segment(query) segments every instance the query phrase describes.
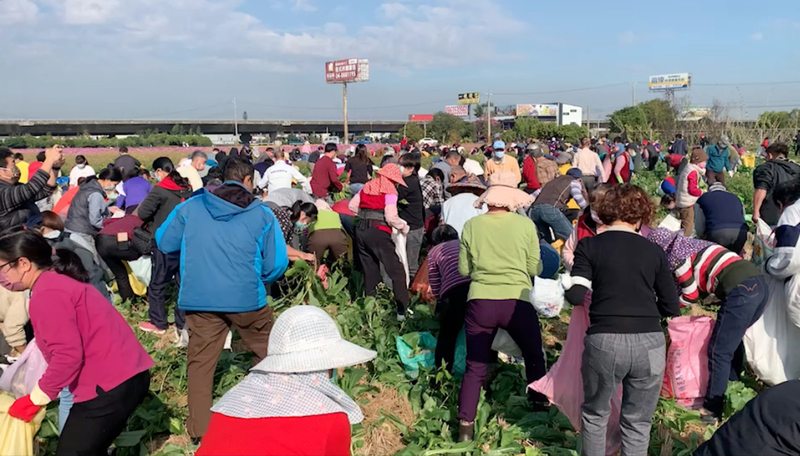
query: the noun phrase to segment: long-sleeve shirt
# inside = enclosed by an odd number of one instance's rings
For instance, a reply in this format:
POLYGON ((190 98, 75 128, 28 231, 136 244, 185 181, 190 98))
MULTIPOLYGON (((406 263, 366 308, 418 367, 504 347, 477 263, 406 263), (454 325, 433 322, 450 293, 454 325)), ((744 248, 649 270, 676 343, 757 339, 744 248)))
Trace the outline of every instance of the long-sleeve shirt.
POLYGON ((729 148, 727 147, 720 149, 719 145, 715 144, 708 147, 706 150, 708 156, 707 167, 710 171, 717 172, 721 172, 729 169, 729 148))
POLYGON ((429 176, 420 181, 423 197, 423 202, 425 209, 429 209, 433 207, 441 207, 444 201, 442 183, 429 176))
MULTIPOLYGON (((384 216, 388 225, 401 231, 405 230, 408 225, 404 220, 399 217, 397 208, 398 196, 395 194, 385 194, 384 199, 385 204, 384 211, 384 216)), ((361 199, 359 191, 350 201, 347 208, 353 213, 358 214, 360 206, 361 199)))
POLYGON ((297 169, 285 161, 279 161, 267 169, 258 184, 259 188, 266 188, 269 193, 279 189, 283 189, 292 188, 292 180, 297 181, 302 187, 304 191, 311 193, 311 187, 307 178, 297 169))
POLYGON ((523 179, 526 184, 526 189, 531 190, 538 190, 541 186, 538 179, 536 172, 536 164, 531 156, 529 156, 524 159, 523 164, 522 175, 523 179))
POLYGON ((488 160, 485 165, 485 175, 487 178, 493 174, 500 171, 511 171, 516 177, 517 183, 521 182, 522 178, 519 166, 515 158, 514 157, 504 156, 499 162, 495 159, 488 160))
MULTIPOLYGON (((590 312, 590 326, 586 334, 609 333, 613 334, 662 332, 659 317, 679 315, 679 302, 675 285, 666 255, 661 248, 632 230, 611 225, 603 234, 581 240, 576 248, 572 275, 574 283, 578 280, 591 283, 592 294, 590 312)), ((571 304, 578 305, 582 304, 588 285, 574 285, 565 295, 571 304)))
POLYGON ((428 263, 429 281, 432 293, 439 299, 446 293, 457 286, 470 282, 470 278, 459 273, 458 266, 460 243, 458 240, 451 240, 433 247, 428 254, 428 263))
POLYGON ((93 286, 52 271, 46 271, 41 274, 32 289, 30 304, 30 314, 38 346, 49 365, 38 383, 38 387, 50 400, 55 399, 66 385, 74 395, 76 403, 82 403, 97 397, 97 388, 109 391, 155 364, 139 342, 130 326, 107 299, 100 294, 93 286))
POLYGON ((49 187, 47 183, 50 177, 49 173, 39 170, 30 176, 30 181, 26 184, 17 184, 15 185, 0 181, 0 229, 6 229, 16 225, 22 225, 29 214, 21 215, 17 217, 12 216, 14 212, 27 210, 32 211, 35 206, 35 202, 48 196, 53 193, 54 187, 49 187), (17 218, 21 220, 13 220, 17 218))
POLYGON ((603 172, 602 174, 603 165, 598 154, 589 149, 579 149, 573 159, 573 167, 578 168, 584 176, 597 176, 602 182, 603 172))
POLYGON ((93 193, 88 196, 88 215, 90 224, 99 230, 104 227, 104 218, 109 215, 109 210, 106 201, 102 194, 98 193, 93 193))
POLYGON ((329 191, 333 188, 340 192, 343 188, 343 184, 339 181, 336 164, 328 156, 322 155, 319 160, 315 163, 310 185, 314 195, 320 198, 324 198, 329 196, 329 191))
POLYGON ((542 270, 538 237, 535 225, 529 218, 511 212, 503 214, 485 214, 471 219, 466 223, 460 240, 459 263, 459 274, 472 278, 468 299, 473 300, 477 299, 500 300, 528 300, 532 284, 532 277, 539 275, 542 270))
POLYGON ((152 186, 149 181, 140 176, 126 180, 122 185, 124 193, 120 195, 116 202, 117 206, 123 209, 130 207, 137 206, 143 202, 152 189, 152 186))
POLYGON ((676 281, 682 292, 681 304, 690 304, 699 300, 701 292, 706 293, 714 293, 723 300, 730 290, 744 280, 761 274, 756 266, 749 262, 744 261, 741 257, 718 245, 713 245, 702 250, 686 260, 674 272, 676 281))
POLYGON ((193 191, 196 191, 203 188, 202 178, 200 176, 197 170, 190 163, 183 166, 177 167, 177 172, 184 178, 188 179, 193 191))
POLYGON ((699 178, 697 172, 692 172, 687 175, 688 188, 687 190, 690 196, 699 197, 702 195, 702 191, 699 187, 699 178))
POLYGON ((24 327, 29 320, 28 307, 29 302, 26 296, 27 292, 13 292, 1 287, 0 288, 0 330, 9 346, 16 347, 26 344, 26 337, 24 327))

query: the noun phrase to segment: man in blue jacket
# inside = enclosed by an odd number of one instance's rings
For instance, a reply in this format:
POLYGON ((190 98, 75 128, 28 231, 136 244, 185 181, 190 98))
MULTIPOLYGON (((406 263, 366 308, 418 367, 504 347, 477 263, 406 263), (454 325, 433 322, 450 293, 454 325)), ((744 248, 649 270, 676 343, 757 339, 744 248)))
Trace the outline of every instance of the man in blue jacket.
POLYGON ((181 282, 177 306, 185 312, 189 335, 187 371, 189 416, 187 430, 193 439, 200 439, 206 431, 211 415, 214 372, 230 327, 234 325, 245 344, 255 353, 254 364, 266 357, 270 331, 274 321, 272 310, 267 304, 267 287, 283 275, 288 265, 286 245, 278 222, 272 211, 253 196, 254 167, 248 162, 237 158, 226 162, 223 184, 212 193, 207 190, 177 206, 157 231, 155 237, 159 249, 165 253, 180 252, 180 270, 181 282))
POLYGON ((708 156, 706 176, 708 184, 710 185, 716 182, 725 183, 725 171, 729 169, 729 161, 730 141, 726 135, 722 135, 718 143, 709 146, 706 150, 708 156))

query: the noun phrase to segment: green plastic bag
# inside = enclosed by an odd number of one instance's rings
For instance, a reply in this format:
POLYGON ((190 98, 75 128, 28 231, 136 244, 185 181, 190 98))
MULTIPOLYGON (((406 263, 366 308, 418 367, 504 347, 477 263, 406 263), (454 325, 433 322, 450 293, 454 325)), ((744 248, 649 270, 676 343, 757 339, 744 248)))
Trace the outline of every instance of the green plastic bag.
MULTIPOLYGON (((433 335, 428 332, 416 332, 396 337, 396 345, 399 356, 405 367, 405 373, 411 379, 417 379, 420 367, 425 368, 435 367, 435 351, 437 340, 433 335)), ((457 339, 454 357, 454 373, 456 377, 462 377, 465 370, 466 362, 466 354, 465 333, 463 328, 457 339)))

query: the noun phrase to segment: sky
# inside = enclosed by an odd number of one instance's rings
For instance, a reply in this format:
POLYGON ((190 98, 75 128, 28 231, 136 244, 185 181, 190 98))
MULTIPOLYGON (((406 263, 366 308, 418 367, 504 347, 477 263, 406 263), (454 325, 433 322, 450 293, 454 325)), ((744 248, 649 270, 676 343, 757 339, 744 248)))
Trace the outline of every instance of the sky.
POLYGON ((342 86, 325 83, 324 62, 357 57, 370 60, 370 81, 347 86, 350 120, 402 120, 410 114, 429 114, 455 103, 458 92, 480 92, 498 105, 561 102, 587 107, 593 120, 632 103, 632 87, 638 102, 660 96, 646 90, 649 75, 691 72, 693 89, 677 94, 684 105, 708 106, 718 99, 734 118, 755 118, 763 110, 789 110, 800 105, 800 21, 796 0, 672 0, 668 2, 572 0, 558 1, 517 0, 0 0, 0 119, 99 120, 232 119, 235 98, 239 119, 245 110, 250 120, 336 120, 341 118, 342 86))

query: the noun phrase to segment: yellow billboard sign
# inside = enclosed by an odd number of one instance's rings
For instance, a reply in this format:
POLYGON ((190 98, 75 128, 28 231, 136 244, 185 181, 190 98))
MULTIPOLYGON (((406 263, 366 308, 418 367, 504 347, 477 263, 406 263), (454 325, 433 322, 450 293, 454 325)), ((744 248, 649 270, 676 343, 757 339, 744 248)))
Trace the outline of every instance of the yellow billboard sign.
POLYGON ((473 92, 471 93, 466 93, 458 94, 458 104, 463 105, 475 104, 479 104, 480 100, 480 92, 473 92))
POLYGON ((688 73, 678 73, 680 74, 658 75, 649 77, 649 89, 655 91, 659 91, 673 89, 688 89, 691 85, 691 75, 688 73))

